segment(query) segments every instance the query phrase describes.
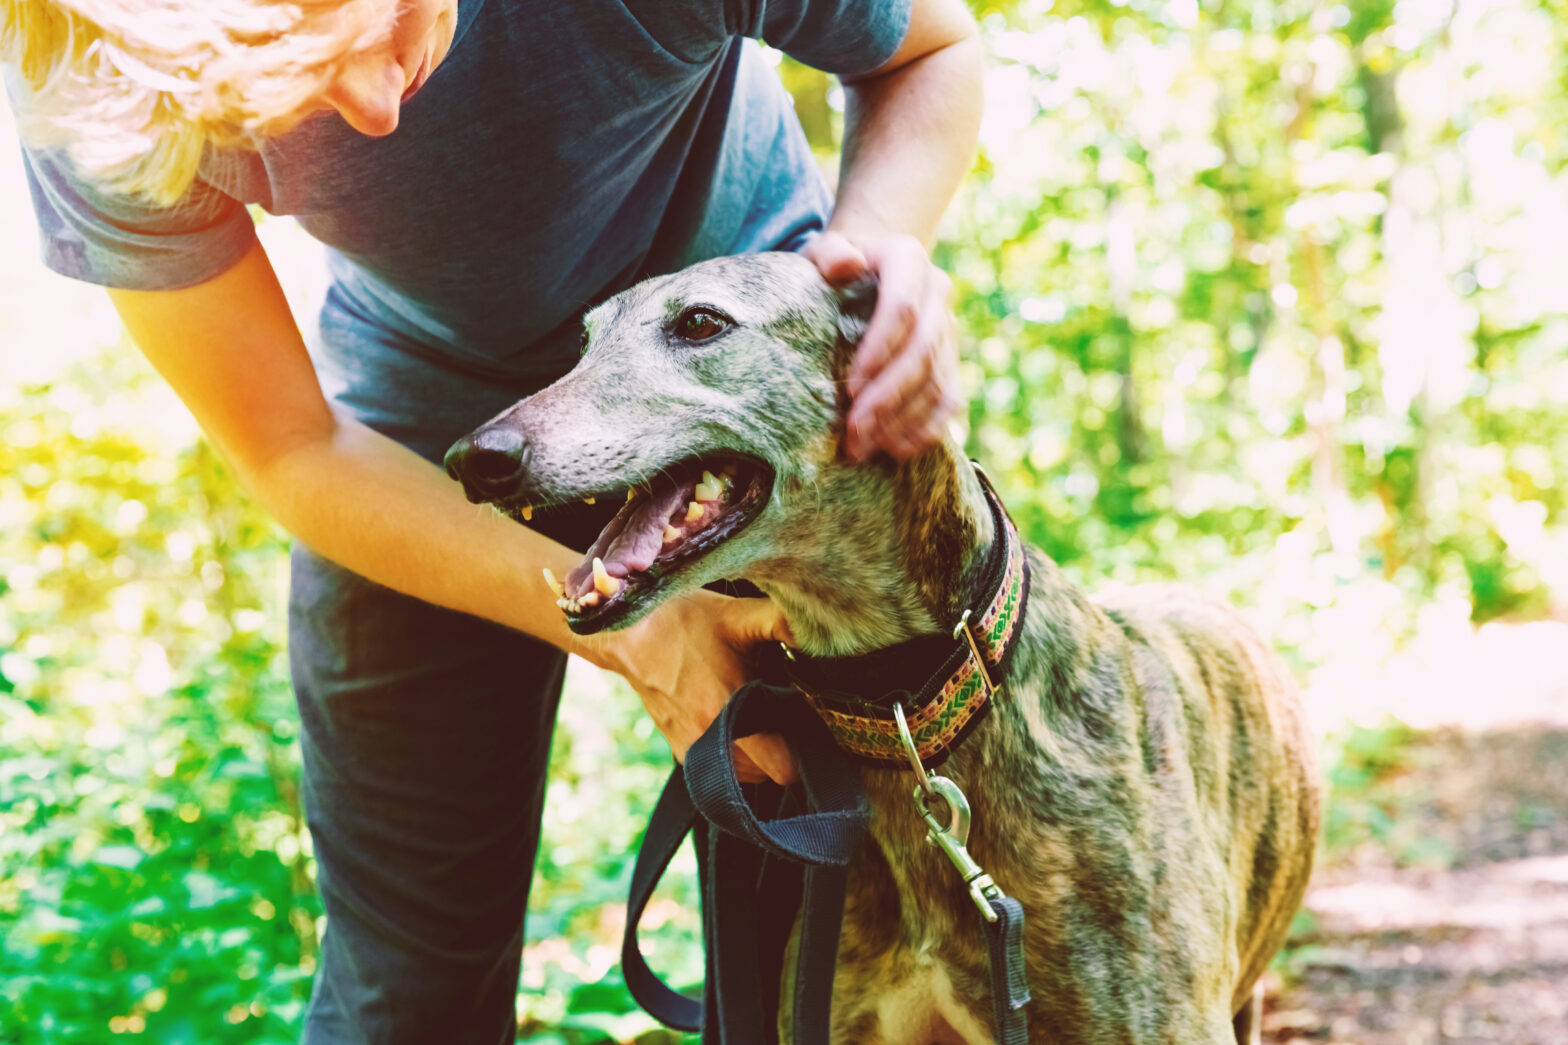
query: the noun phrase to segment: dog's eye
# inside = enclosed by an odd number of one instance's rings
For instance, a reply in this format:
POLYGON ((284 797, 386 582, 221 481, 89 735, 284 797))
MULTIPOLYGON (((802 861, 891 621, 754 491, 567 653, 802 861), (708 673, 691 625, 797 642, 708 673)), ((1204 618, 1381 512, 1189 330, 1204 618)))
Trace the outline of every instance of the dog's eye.
POLYGON ((695 343, 707 341, 726 331, 734 323, 729 317, 714 309, 706 307, 694 307, 683 310, 676 319, 673 328, 674 334, 682 340, 695 343))

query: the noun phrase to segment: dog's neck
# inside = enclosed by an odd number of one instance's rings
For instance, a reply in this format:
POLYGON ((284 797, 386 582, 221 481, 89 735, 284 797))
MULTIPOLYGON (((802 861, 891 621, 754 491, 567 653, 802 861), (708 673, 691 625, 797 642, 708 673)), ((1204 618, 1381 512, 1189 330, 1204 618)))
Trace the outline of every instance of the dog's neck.
POLYGON ((814 510, 800 510, 789 520, 785 544, 799 553, 770 565, 752 579, 771 596, 783 612, 801 649, 812 656, 844 656, 867 652, 925 634, 950 631, 974 596, 971 588, 997 533, 990 506, 974 470, 952 442, 944 442, 901 464, 884 458, 860 467, 832 467, 803 496, 814 500, 814 510))

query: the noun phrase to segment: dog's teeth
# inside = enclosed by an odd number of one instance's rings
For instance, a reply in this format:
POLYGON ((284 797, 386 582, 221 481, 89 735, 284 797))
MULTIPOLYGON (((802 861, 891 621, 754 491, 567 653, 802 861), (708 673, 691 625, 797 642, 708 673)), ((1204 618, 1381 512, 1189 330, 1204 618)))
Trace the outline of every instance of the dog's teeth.
POLYGON ((594 505, 596 502, 596 498, 591 496, 583 498, 583 502, 588 505, 594 505))
POLYGON ((620 590, 621 582, 618 578, 610 576, 605 569, 601 558, 595 556, 592 561, 592 566, 594 585, 597 592, 607 597, 615 595, 620 590))
POLYGON ((685 519, 688 522, 696 521, 703 513, 704 509, 701 503, 695 500, 690 502, 688 508, 685 519))
POLYGON ((636 488, 634 487, 627 490, 627 502, 634 500, 636 493, 636 488))
POLYGON ((717 500, 723 496, 723 487, 710 471, 705 470, 702 477, 702 481, 695 486, 694 494, 697 500, 705 502, 717 500))
POLYGON ((555 603, 561 610, 570 610, 571 606, 571 601, 567 599, 564 596, 556 599, 555 603))
POLYGON ((564 585, 556 577, 550 569, 547 567, 543 569, 543 574, 545 581, 554 594, 559 598, 564 595, 564 585))
POLYGON ((533 507, 529 505, 524 505, 521 510, 521 514, 524 521, 531 521, 533 514, 533 507))
POLYGON ((596 606, 600 600, 600 595, 598 591, 589 591, 579 599, 579 607, 589 607, 596 606))
POLYGON ((666 522, 663 532, 663 539, 666 543, 671 542, 679 538, 681 531, 666 522))

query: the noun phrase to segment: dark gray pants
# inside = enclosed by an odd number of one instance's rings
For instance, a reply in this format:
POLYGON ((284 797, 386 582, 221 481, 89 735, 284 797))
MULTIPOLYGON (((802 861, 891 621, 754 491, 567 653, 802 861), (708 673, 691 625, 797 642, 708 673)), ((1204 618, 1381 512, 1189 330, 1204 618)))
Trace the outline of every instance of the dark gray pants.
MULTIPOLYGON (((296 547, 293 556, 289 612, 291 669, 301 720, 304 796, 328 923, 303 1038, 305 1045, 511 1042, 515 1037, 515 1000, 526 904, 537 846, 549 748, 565 663, 565 654, 508 628, 404 596, 296 547)), ((539 528, 568 545, 585 547, 618 506, 553 511, 539 528)))

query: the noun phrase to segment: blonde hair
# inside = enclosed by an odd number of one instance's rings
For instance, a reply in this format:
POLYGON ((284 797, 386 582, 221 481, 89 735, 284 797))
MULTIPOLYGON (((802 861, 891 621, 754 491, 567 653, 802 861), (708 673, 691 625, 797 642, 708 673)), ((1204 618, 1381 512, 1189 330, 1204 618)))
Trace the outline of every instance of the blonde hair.
POLYGON ((373 45, 392 28, 394 0, 0 0, 0 60, 18 70, 20 93, 14 100, 21 134, 34 146, 64 149, 75 168, 109 192, 137 195, 162 205, 177 202, 194 182, 206 146, 246 146, 291 127, 336 77, 340 66, 356 49, 373 45))

